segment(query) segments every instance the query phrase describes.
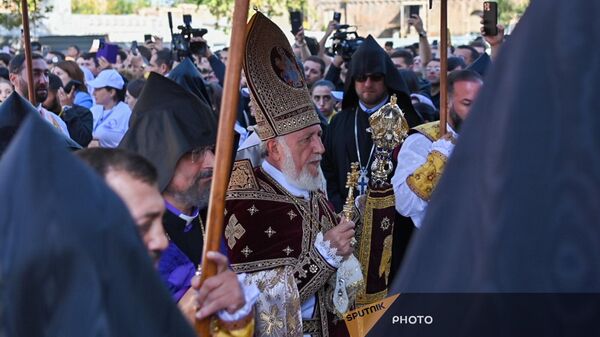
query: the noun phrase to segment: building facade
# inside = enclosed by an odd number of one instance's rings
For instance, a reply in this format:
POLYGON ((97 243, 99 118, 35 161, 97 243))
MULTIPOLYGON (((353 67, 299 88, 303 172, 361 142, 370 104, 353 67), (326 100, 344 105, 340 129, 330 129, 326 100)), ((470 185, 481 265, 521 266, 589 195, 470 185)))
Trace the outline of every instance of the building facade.
MULTIPOLYGON (((408 28, 407 21, 411 13, 417 13, 421 16, 426 30, 431 37, 439 36, 440 28, 440 0, 433 0, 433 7, 429 10, 429 0, 309 0, 308 12, 306 20, 312 30, 319 30, 324 28, 332 17, 335 11, 342 13, 342 23, 356 25, 360 35, 365 36, 370 34, 379 39, 416 37, 416 31, 408 28)), ((480 18, 476 15, 471 15, 474 11, 482 9, 482 0, 448 0, 448 25, 452 35, 463 35, 480 31, 480 18)))

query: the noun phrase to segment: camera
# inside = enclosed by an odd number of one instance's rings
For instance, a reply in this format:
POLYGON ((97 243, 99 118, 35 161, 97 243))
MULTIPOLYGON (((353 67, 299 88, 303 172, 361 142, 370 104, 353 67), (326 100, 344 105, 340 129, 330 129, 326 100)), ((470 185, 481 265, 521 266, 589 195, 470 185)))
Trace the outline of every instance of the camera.
POLYGON ((191 15, 183 15, 183 20, 184 24, 177 26, 179 33, 173 33, 173 28, 171 12, 168 12, 169 25, 171 32, 172 49, 175 54, 178 61, 180 61, 195 54, 205 54, 207 46, 205 42, 192 42, 191 37, 203 37, 208 31, 205 29, 192 28, 191 23, 192 19, 191 15))
POLYGON ((331 38, 333 41, 332 49, 333 53, 341 56, 347 63, 351 58, 351 57, 358 48, 364 41, 364 38, 359 36, 356 30, 356 26, 353 27, 349 25, 337 25, 337 29, 331 38))

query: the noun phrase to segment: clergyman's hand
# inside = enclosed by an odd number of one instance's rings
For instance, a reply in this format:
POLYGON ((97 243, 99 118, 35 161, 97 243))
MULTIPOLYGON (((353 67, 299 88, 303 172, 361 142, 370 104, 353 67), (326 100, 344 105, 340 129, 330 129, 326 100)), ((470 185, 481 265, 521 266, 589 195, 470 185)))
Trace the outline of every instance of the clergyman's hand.
POLYGON ((355 230, 354 232, 355 223, 343 217, 339 224, 325 233, 324 238, 326 241, 330 241, 331 246, 336 248, 338 256, 347 257, 354 252, 354 248, 350 242, 354 238, 355 230))
POLYGON ((192 280, 192 287, 197 290, 196 304, 199 309, 196 314, 196 319, 202 319, 214 314, 220 310, 225 310, 231 314, 243 307, 245 304, 245 298, 237 277, 235 273, 229 269, 229 265, 227 257, 217 252, 207 252, 207 258, 217 264, 218 271, 217 275, 207 278, 200 287, 200 276, 195 276, 192 280))

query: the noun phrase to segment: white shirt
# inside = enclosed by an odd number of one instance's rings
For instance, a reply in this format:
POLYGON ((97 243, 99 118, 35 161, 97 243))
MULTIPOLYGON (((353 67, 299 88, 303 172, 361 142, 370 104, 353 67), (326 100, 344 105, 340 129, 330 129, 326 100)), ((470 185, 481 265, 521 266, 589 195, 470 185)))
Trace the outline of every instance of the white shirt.
MULTIPOLYGON (((266 160, 264 160, 261 165, 262 169, 272 178, 290 193, 294 196, 306 199, 309 199, 310 195, 310 191, 298 187, 288 182, 283 173, 272 165, 266 160)), ((313 295, 306 300, 301 306, 302 318, 305 319, 309 319, 313 318, 316 301, 316 297, 313 295)), ((327 253, 328 247, 323 243, 326 241, 315 242, 315 247, 317 250, 327 262, 329 264, 335 268, 339 267, 339 263, 331 259, 327 253)), ((308 334, 303 336, 309 336, 308 334)))
POLYGON ((131 115, 131 111, 128 105, 123 102, 120 102, 111 109, 105 111, 103 105, 95 105, 90 109, 93 115, 93 138, 98 140, 101 147, 105 147, 112 148, 117 147, 124 135, 128 129, 129 119, 131 115))
MULTIPOLYGON (((391 180, 394 189, 396 210, 404 216, 410 217, 417 228, 420 228, 425 214, 428 202, 422 199, 411 190, 406 181, 409 175, 425 163, 434 143, 421 133, 415 133, 407 137, 398 154, 398 164, 391 180)), ((458 138, 458 134, 447 124, 447 130, 452 133, 454 138, 458 138)), ((451 142, 446 141, 448 147, 453 146, 451 142)))
POLYGON ((359 104, 360 108, 368 114, 372 114, 372 113, 377 111, 382 107, 388 102, 389 96, 386 96, 382 101, 372 108, 368 108, 363 102, 359 100, 359 104))

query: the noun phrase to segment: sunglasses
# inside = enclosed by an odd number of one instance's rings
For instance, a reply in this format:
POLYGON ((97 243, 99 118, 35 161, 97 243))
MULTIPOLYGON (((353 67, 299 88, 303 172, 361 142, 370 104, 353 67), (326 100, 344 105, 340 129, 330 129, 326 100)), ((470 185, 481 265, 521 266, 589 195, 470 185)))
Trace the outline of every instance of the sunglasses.
POLYGON ((369 79, 374 82, 378 82, 383 80, 384 79, 384 75, 379 73, 374 73, 376 74, 365 74, 355 77, 355 81, 360 82, 364 82, 368 79, 369 79))

